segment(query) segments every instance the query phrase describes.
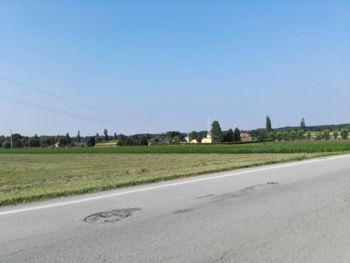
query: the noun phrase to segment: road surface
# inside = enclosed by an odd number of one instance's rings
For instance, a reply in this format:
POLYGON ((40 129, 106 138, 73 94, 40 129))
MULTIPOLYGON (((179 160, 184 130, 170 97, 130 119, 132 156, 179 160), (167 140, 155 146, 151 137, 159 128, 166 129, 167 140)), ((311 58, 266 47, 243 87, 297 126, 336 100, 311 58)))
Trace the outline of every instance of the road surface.
POLYGON ((342 262, 350 262, 350 154, 291 163, 246 169, 220 173, 94 194, 71 197, 0 209, 0 262, 179 262, 342 262))

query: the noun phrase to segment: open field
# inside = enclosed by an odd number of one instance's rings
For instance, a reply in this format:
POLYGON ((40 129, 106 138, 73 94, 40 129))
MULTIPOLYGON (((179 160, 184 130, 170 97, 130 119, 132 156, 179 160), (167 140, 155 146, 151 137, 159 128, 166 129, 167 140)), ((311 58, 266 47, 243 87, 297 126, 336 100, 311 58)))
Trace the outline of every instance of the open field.
POLYGON ((0 205, 5 205, 52 197, 105 190, 119 187, 172 179, 186 176, 245 167, 310 158, 321 154, 301 154, 189 154, 185 155, 175 154, 71 154, 0 154, 0 205))
POLYGON ((305 141, 283 142, 271 142, 259 143, 239 144, 229 145, 225 144, 215 145, 164 145, 142 146, 104 147, 86 148, 88 147, 58 148, 41 148, 15 149, 11 150, 5 149, 0 149, 0 154, 4 153, 33 154, 50 154, 65 153, 69 154, 86 153, 105 153, 116 153, 153 154, 161 153, 164 154, 192 154, 199 153, 203 154, 214 153, 228 154, 261 153, 307 153, 330 152, 346 152, 350 151, 350 140, 340 140, 338 141, 305 141))

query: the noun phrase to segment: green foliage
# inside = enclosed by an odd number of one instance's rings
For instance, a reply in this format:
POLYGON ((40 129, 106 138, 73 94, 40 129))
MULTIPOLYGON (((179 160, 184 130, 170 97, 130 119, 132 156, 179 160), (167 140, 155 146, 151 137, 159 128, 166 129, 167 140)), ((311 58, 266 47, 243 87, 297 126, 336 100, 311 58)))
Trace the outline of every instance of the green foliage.
POLYGON ((329 140, 330 138, 330 131, 328 130, 324 130, 322 133, 322 138, 326 140, 329 140))
POLYGON ((77 140, 80 144, 81 140, 80 129, 79 131, 78 129, 77 140))
POLYGON ((91 137, 93 136, 89 137, 88 137, 86 141, 87 148, 88 147, 94 147, 96 143, 95 137, 91 137))
POLYGON ((29 147, 40 147, 40 141, 37 135, 33 136, 35 137, 29 139, 29 147))
POLYGON ((272 131, 272 125, 271 120, 269 116, 267 116, 266 119, 266 131, 268 132, 272 131))
POLYGON ((336 130, 335 132, 334 130, 333 135, 334 140, 337 140, 339 135, 339 134, 336 130))
POLYGON ((266 131, 262 131, 258 133, 257 139, 259 142, 263 142, 263 141, 267 140, 268 136, 266 131))
POLYGON ((344 129, 341 131, 341 135, 342 139, 348 139, 349 133, 350 132, 346 129, 344 129))
POLYGON ((234 133, 232 129, 230 129, 224 134, 223 139, 223 141, 226 142, 233 142, 235 138, 234 137, 234 133))
POLYGON ((306 126, 304 118, 302 118, 300 127, 304 132, 306 130, 306 126))
POLYGON ((307 135, 306 135, 308 140, 309 140, 313 137, 312 136, 311 132, 308 132, 307 135))
POLYGON ((277 141, 282 141, 284 139, 283 134, 282 132, 277 132, 275 138, 277 141))
POLYGON ((274 132, 272 131, 268 133, 268 140, 273 141, 277 140, 276 139, 276 135, 278 135, 274 132))
POLYGON ((213 143, 218 143, 222 142, 222 131, 220 125, 218 121, 214 121, 212 124, 211 133, 213 143))
POLYGON ((297 133, 296 137, 299 141, 300 140, 304 139, 304 130, 298 130, 297 133))
POLYGON ((190 140, 197 140, 198 142, 199 137, 198 132, 194 131, 191 132, 189 138, 190 136, 190 140))
POLYGON ((322 138, 322 134, 318 132, 317 134, 316 132, 316 140, 321 140, 322 138))
POLYGON ((110 140, 109 139, 108 130, 106 129, 104 129, 104 133, 103 131, 104 135, 105 142, 106 141, 110 140))
POLYGON ((130 146, 132 145, 132 141, 128 136, 121 134, 118 135, 117 146, 130 146))
POLYGON ((239 142, 237 141, 241 141, 241 135, 240 137, 241 131, 237 128, 235 128, 234 133, 234 141, 239 142))
POLYGON ((289 132, 289 140, 293 141, 296 140, 297 136, 297 132, 294 130, 293 130, 289 132))
POLYGON ((11 142, 9 141, 5 141, 2 143, 2 147, 5 149, 10 149, 11 147, 11 142))

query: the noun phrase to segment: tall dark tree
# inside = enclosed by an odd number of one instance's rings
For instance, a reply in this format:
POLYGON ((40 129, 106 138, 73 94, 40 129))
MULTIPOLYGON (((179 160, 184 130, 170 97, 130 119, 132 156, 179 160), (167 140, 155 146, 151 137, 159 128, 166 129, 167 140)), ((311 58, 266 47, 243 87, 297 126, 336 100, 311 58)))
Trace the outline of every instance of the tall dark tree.
POLYGON ((77 140, 80 144, 81 140, 81 137, 80 130, 78 130, 77 139, 77 140))
POLYGON ((114 140, 117 140, 117 133, 115 131, 114 136, 114 140))
POLYGON ((267 116, 266 119, 266 131, 269 132, 272 130, 272 125, 271 120, 269 116, 267 116))
POLYGON ((211 131, 212 142, 214 143, 218 143, 222 142, 222 131, 220 125, 218 121, 213 121, 211 131))
POLYGON ((65 144, 68 145, 72 145, 72 141, 70 136, 68 132, 65 136, 65 144))
POLYGON ((307 129, 306 128, 305 119, 303 118, 301 119, 300 128, 303 130, 307 129))
POLYGON ((234 133, 232 129, 229 129, 225 134, 223 138, 223 141, 226 142, 233 142, 234 140, 234 133))
POLYGON ((237 128, 235 128, 234 133, 234 141, 241 141, 241 137, 240 134, 241 136, 241 131, 237 128))
POLYGON ((108 130, 106 129, 105 128, 103 134, 104 132, 104 138, 107 142, 109 139, 108 130))

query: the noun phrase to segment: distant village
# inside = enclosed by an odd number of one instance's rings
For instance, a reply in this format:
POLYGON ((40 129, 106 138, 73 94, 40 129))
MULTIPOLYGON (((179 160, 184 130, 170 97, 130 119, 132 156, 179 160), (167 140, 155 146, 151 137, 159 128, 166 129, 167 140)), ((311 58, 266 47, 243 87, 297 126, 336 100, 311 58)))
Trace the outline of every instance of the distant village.
POLYGON ((185 133, 177 131, 170 131, 159 134, 151 134, 147 133, 143 134, 127 135, 114 133, 111 135, 105 128, 102 134, 97 133, 92 136, 81 136, 80 131, 78 131, 76 136, 71 136, 68 132, 66 135, 48 136, 23 136, 15 132, 9 136, 0 136, 0 148, 24 148, 47 147, 55 148, 68 147, 104 147, 121 146, 146 145, 193 144, 216 144, 223 143, 227 144, 257 142, 272 141, 318 140, 344 140, 349 139, 350 128, 350 124, 329 125, 313 126, 307 127, 303 118, 299 127, 294 127, 272 128, 271 120, 268 115, 266 118, 266 127, 248 131, 241 130, 237 128, 222 131, 218 121, 214 121, 208 125, 207 131, 193 131, 189 133, 185 133))

